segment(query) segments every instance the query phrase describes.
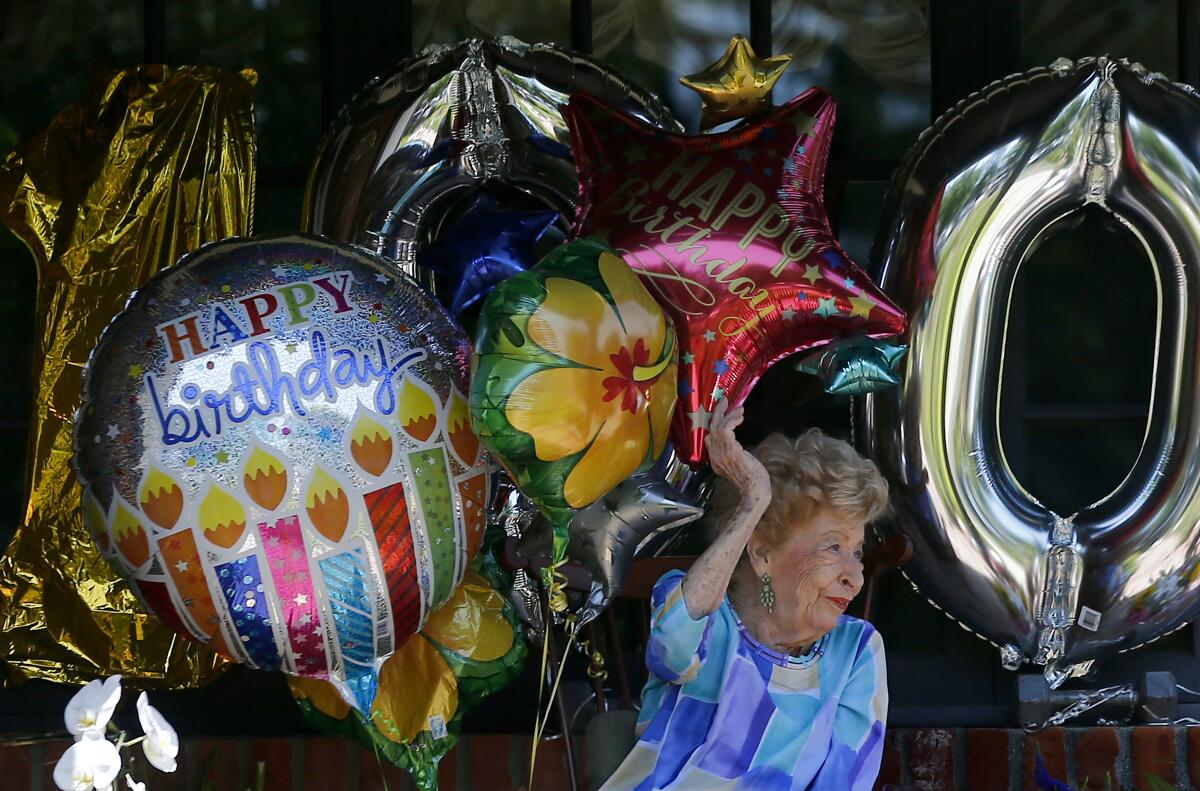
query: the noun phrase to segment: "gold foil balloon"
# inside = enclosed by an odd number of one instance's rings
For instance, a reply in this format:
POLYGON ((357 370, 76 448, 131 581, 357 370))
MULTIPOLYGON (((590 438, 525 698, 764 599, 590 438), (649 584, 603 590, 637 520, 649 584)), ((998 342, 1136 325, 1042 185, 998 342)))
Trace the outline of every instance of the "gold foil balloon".
MULTIPOLYGON (((26 470, 27 507, 21 524, 0 563, 0 654, 16 678, 38 677, 75 683, 113 674, 163 681, 174 686, 192 686, 213 678, 226 663, 210 651, 195 645, 177 645, 178 636, 150 616, 94 548, 89 528, 106 549, 110 519, 123 561, 136 566, 152 551, 147 530, 175 523, 181 506, 175 482, 151 470, 114 515, 89 498, 85 527, 78 486, 70 469, 72 417, 80 401, 82 366, 110 318, 121 309, 131 291, 184 253, 210 241, 251 231, 256 165, 252 102, 253 72, 229 73, 208 68, 143 66, 121 70, 93 98, 66 110, 0 164, 0 220, 28 245, 39 268, 34 358, 37 389, 26 470), (53 627, 42 609, 53 601, 53 627)), ((105 431, 105 443, 129 442, 127 433, 105 431)), ((151 597, 162 591, 147 588, 142 594, 151 597)))
POLYGON ((701 130, 705 130, 726 122, 771 111, 771 90, 791 61, 791 55, 758 58, 747 40, 742 35, 734 35, 722 57, 702 71, 682 77, 680 83, 696 92, 702 99, 701 130))

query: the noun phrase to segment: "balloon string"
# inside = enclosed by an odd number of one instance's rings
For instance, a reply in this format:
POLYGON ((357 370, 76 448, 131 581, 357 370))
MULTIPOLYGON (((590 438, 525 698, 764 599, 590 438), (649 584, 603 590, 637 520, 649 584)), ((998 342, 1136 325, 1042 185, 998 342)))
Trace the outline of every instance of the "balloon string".
POLYGON ((587 639, 581 639, 579 642, 579 647, 582 653, 588 657, 589 664, 586 672, 589 678, 598 680, 602 682, 608 679, 608 674, 604 658, 602 654, 592 646, 591 641, 587 639))
POLYGON ((569 607, 565 591, 567 579, 560 569, 566 562, 565 558, 549 566, 546 570, 546 580, 548 587, 549 598, 548 602, 550 610, 554 613, 565 613, 569 607))
POLYGON ((384 791, 388 791, 386 776, 382 763, 382 759, 379 752, 379 747, 373 738, 372 741, 372 747, 383 785, 384 791))
MULTIPOLYGON (((545 708, 543 713, 544 690, 549 660, 549 647, 550 637, 548 633, 544 636, 541 666, 539 680, 538 713, 533 734, 528 786, 530 791, 534 789, 534 781, 536 758, 544 730, 548 722, 565 671, 566 661, 577 635, 575 617, 569 616, 564 627, 568 639, 562 651, 558 669, 549 693, 549 699, 545 701, 545 708)), ((564 729, 571 727, 567 721, 561 724, 564 729)), ((553 628, 552 624, 547 623, 546 629, 553 628)))
MULTIPOLYGON (((553 621, 547 618, 544 628, 548 631, 542 635, 542 648, 538 692, 538 702, 535 711, 535 721, 529 767, 528 789, 532 791, 536 760, 540 740, 539 719, 543 704, 549 653, 549 637, 548 630, 553 628, 553 621)), ((549 590, 547 594, 549 606, 549 590)))

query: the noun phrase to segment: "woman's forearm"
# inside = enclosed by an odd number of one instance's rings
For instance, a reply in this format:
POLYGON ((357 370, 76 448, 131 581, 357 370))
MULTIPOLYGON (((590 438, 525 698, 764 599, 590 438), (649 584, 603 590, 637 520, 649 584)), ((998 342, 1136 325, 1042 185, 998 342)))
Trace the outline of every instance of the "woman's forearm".
POLYGON ((725 594, 734 570, 759 520, 769 504, 769 494, 764 497, 760 495, 744 499, 722 532, 699 557, 688 572, 682 583, 682 595, 689 614, 695 620, 717 611, 725 594))

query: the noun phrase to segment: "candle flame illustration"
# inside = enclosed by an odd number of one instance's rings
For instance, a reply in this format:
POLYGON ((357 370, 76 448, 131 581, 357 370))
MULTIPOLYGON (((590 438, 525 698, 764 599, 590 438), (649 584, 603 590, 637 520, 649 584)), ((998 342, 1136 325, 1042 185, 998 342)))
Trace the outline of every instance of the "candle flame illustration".
POLYGON ((129 566, 134 569, 141 567, 149 558, 149 545, 146 533, 135 513, 123 500, 118 499, 114 513, 112 534, 119 552, 129 566))
POLYGON ((175 526, 183 507, 183 494, 176 481, 155 467, 151 467, 144 481, 139 494, 139 501, 142 511, 150 520, 163 529, 170 529, 175 526))
POLYGON ((256 445, 243 467, 243 484, 246 491, 253 501, 266 510, 274 510, 280 505, 287 490, 288 480, 287 468, 283 461, 256 445))
POLYGON ((377 477, 385 472, 391 460, 393 451, 393 441, 390 432, 381 424, 362 412, 354 423, 351 433, 351 454, 359 466, 369 474, 377 477))
POLYGON ((412 378, 406 378, 400 394, 397 414, 404 431, 419 442, 425 442, 432 436, 437 426, 436 405, 432 397, 422 388, 414 384, 412 378))
POLYGON ((308 486, 306 497, 306 509, 315 528, 327 539, 334 542, 339 541, 345 532, 349 519, 349 504, 345 493, 339 483, 328 474, 325 470, 318 466, 308 486))
POLYGON ((109 549, 110 541, 108 531, 107 518, 102 507, 90 488, 84 491, 83 502, 83 518, 85 526, 103 553, 109 549))
POLYGON ((198 522, 205 537, 212 543, 225 548, 231 548, 238 540, 246 528, 246 515, 243 507, 233 495, 216 485, 210 485, 209 490, 202 501, 198 512, 198 522))
POLYGON ((452 447, 461 462, 468 467, 476 464, 478 458, 480 443, 472 428, 469 409, 466 402, 457 391, 452 391, 447 421, 449 429, 449 439, 452 447))

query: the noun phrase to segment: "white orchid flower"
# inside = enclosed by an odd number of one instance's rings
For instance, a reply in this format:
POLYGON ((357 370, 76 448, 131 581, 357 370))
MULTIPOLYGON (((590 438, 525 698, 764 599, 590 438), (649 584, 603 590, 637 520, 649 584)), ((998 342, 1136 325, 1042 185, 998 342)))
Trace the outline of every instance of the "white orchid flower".
POLYGON ((89 732, 67 749, 56 765, 53 774, 55 785, 62 791, 109 791, 121 768, 121 760, 117 747, 102 736, 89 732))
POLYGON ((95 735, 102 736, 121 696, 121 676, 115 675, 102 681, 93 680, 80 689, 65 707, 64 718, 67 729, 78 742, 86 735, 95 735))
POLYGON ((137 700, 137 709, 140 723, 145 735, 142 745, 147 759, 151 765, 163 772, 174 772, 176 768, 176 759, 179 749, 178 736, 173 728, 157 710, 148 703, 147 695, 143 691, 137 700))
POLYGON ((135 781, 130 774, 126 773, 125 778, 128 791, 146 791, 145 783, 141 782, 135 781))

